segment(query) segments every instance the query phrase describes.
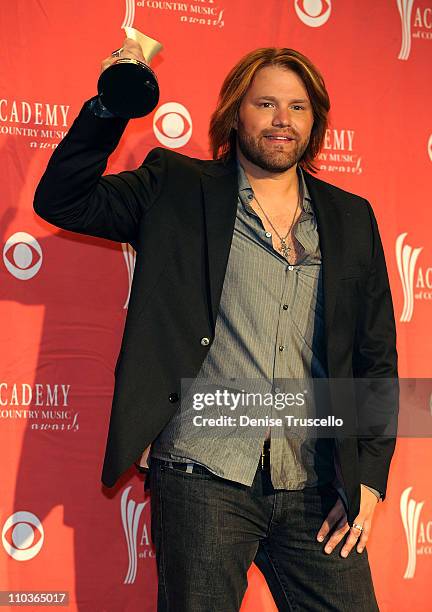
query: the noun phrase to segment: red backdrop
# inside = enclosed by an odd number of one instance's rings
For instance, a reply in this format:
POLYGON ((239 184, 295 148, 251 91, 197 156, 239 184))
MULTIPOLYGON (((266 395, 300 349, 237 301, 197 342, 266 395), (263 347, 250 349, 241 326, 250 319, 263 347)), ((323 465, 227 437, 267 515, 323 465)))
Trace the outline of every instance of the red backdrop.
MULTIPOLYGON (((0 591, 68 591, 71 611, 155 611, 156 573, 150 538, 149 497, 143 497, 142 479, 132 469, 114 490, 105 490, 99 482, 113 386, 113 369, 122 334, 134 257, 123 245, 60 231, 39 219, 32 211, 33 192, 51 154, 85 101, 95 94, 101 60, 123 42, 122 25, 133 25, 165 45, 152 64, 160 81, 161 99, 156 114, 131 122, 108 167, 109 173, 138 167, 151 147, 163 145, 197 157, 209 157, 207 127, 223 77, 243 54, 259 46, 290 46, 308 55, 323 72, 332 101, 331 124, 320 160, 321 178, 370 199, 378 217, 387 259, 397 318, 401 376, 426 378, 431 376, 432 347, 428 332, 432 306, 432 268, 430 190, 432 147, 430 58, 432 49, 432 0, 266 0, 191 0, 184 2, 109 0, 88 3, 68 0, 14 0, 1 7, 2 61, 0 67, 0 148, 2 177, 1 228, 3 259, 0 274, 2 344, 0 380, 0 446, 2 450, 0 512, 0 591)), ((429 473, 432 450, 429 438, 400 439, 391 468, 388 499, 377 508, 368 552, 382 611, 428 609, 432 548, 432 502, 429 473)), ((276 610, 259 571, 252 566, 243 612, 276 610)), ((419 399, 426 411, 430 396, 419 399)))

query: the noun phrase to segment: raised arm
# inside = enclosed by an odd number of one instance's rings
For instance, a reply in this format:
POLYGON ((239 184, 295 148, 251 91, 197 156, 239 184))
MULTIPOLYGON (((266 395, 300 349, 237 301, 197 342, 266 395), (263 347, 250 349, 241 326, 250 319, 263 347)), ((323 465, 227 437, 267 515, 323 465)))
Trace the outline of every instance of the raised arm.
MULTIPOLYGON (((65 137, 54 152, 36 190, 34 200, 34 210, 42 218, 63 229, 122 242, 130 242, 136 240, 140 219, 156 200, 161 187, 164 170, 163 149, 154 149, 147 156, 141 167, 133 171, 125 171, 115 175, 103 176, 110 154, 115 150, 126 127, 127 120, 114 117, 102 117, 97 115, 94 106, 96 97, 86 102, 65 137)), ((126 39, 123 45, 125 56, 137 57, 137 42, 126 39)), ((107 58, 102 63, 102 70, 107 68, 116 58, 107 58)))

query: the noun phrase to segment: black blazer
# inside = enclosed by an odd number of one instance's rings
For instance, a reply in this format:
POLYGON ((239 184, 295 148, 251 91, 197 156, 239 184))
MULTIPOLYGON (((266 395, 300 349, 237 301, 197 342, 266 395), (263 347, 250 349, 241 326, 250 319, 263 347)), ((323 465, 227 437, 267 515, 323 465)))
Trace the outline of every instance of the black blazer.
MULTIPOLYGON (((196 376, 212 342, 235 220, 238 194, 236 163, 195 159, 161 148, 152 149, 139 169, 102 177, 109 156, 118 144, 127 122, 122 119, 102 119, 94 115, 87 102, 52 156, 35 193, 34 209, 42 218, 63 229, 132 244, 137 253, 135 270, 122 344, 115 370, 115 388, 102 479, 105 485, 112 486, 162 430, 177 409, 181 379, 196 376), (203 337, 211 338, 207 346, 200 344, 203 337)), ((394 316, 384 256, 374 213, 367 201, 304 173, 316 213, 322 258, 327 369, 330 378, 393 378, 398 375, 394 316)), ((362 439, 342 438, 335 440, 348 501, 348 518, 351 523, 359 509, 361 482, 377 489, 385 496, 389 467, 396 439, 369 436, 362 439)), ((358 409, 354 392, 344 396, 344 409, 354 414, 358 409)))

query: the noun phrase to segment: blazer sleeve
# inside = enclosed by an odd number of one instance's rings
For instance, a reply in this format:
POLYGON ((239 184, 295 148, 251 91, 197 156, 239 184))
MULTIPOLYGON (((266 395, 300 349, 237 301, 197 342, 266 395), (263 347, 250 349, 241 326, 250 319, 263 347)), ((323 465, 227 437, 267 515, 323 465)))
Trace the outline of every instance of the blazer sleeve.
POLYGON ((118 144, 127 124, 127 120, 119 118, 101 118, 94 113, 91 107, 92 98, 85 103, 67 134, 55 150, 36 189, 33 206, 36 213, 45 220, 63 229, 122 242, 131 242, 136 240, 141 218, 157 199, 162 185, 164 170, 163 148, 152 149, 139 169, 103 176, 109 157, 118 144))
POLYGON ((389 469, 396 442, 397 419, 399 406, 399 392, 397 364, 396 331, 392 300, 384 254, 376 220, 371 205, 367 202, 372 234, 372 254, 371 263, 363 289, 360 291, 358 320, 355 337, 353 357, 353 375, 356 380, 357 398, 357 419, 359 428, 358 445, 360 469, 360 482, 380 491, 384 500, 389 469))

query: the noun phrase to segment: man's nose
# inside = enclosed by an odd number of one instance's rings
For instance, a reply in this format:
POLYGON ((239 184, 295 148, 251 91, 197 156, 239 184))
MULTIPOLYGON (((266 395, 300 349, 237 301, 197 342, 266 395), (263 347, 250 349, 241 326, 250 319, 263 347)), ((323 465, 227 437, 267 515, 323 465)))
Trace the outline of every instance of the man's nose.
POLYGON ((292 124, 292 116, 290 108, 284 108, 286 109, 280 107, 275 111, 272 122, 272 125, 284 126, 288 126, 292 124))

